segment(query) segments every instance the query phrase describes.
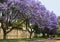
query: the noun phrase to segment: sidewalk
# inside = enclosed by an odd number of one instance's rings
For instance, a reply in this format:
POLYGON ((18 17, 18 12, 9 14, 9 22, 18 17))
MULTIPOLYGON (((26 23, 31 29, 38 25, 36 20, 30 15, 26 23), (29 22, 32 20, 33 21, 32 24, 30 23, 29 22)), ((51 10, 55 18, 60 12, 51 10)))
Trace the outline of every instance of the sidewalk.
POLYGON ((29 41, 32 42, 56 42, 56 40, 35 40, 33 41, 29 41))
POLYGON ((60 38, 55 38, 53 39, 42 40, 38 40, 30 41, 31 42, 60 42, 60 38))

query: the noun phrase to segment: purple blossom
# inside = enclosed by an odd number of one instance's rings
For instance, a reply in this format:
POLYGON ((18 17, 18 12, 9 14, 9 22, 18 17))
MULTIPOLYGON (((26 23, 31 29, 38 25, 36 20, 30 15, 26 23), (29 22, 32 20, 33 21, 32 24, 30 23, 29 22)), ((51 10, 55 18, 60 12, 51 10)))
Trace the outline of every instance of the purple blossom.
MULTIPOLYGON (((42 3, 35 0, 9 0, 6 3, 4 3, 0 6, 0 9, 5 10, 5 11, 3 11, 4 13, 5 14, 8 13, 9 15, 8 15, 8 18, 14 18, 14 16, 16 16, 17 15, 16 19, 13 20, 19 20, 19 19, 21 20, 21 19, 29 18, 30 19, 30 23, 34 24, 37 23, 39 25, 39 28, 40 26, 46 26, 46 27, 52 28, 53 26, 56 26, 54 28, 58 25, 58 21, 57 21, 57 18, 56 15, 53 12, 49 12, 45 7, 44 5, 41 4, 42 3), (25 18, 23 18, 22 14, 24 15, 25 18), (9 16, 11 12, 11 16, 9 16), (10 10, 11 10, 11 11, 10 10), (17 15, 18 14, 18 15, 17 15), (13 16, 13 17, 12 17, 13 16)), ((6 15, 5 15, 6 18, 6 15)))

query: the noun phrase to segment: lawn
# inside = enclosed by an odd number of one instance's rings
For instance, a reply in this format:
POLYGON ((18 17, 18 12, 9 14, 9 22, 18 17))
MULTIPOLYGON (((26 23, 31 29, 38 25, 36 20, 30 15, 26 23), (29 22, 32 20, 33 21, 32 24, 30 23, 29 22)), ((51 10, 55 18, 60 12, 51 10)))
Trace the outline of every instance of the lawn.
POLYGON ((46 40, 46 38, 34 38, 30 39, 28 38, 25 38, 21 39, 5 39, 7 40, 0 39, 0 42, 28 42, 38 40, 46 40))
POLYGON ((0 40, 0 42, 18 42, 20 40, 14 39, 15 40, 11 39, 9 41, 9 39, 5 40, 0 40))
POLYGON ((34 38, 30 39, 28 38, 24 38, 22 39, 9 39, 3 40, 5 39, 0 39, 0 42, 38 42, 36 41, 40 42, 44 41, 47 42, 56 42, 54 41, 59 42, 60 42, 60 40, 54 40, 50 39, 50 40, 46 38, 34 38), (41 41, 41 40, 42 40, 43 41, 41 41))
MULTIPOLYGON (((24 40, 14 39, 8 39, 6 40, 0 40, 0 42, 38 42, 36 41, 41 42, 43 42, 39 40, 28 41, 30 40, 26 41, 28 40, 24 40)), ((60 42, 60 40, 45 40, 45 42, 60 42)), ((44 42, 44 39, 43 41, 44 42)))

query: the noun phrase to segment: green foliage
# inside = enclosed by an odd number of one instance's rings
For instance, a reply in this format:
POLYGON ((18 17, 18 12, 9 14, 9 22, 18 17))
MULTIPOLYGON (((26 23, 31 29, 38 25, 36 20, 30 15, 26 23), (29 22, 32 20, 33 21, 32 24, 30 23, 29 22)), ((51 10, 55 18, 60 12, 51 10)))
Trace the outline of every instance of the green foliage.
POLYGON ((29 26, 32 30, 34 27, 34 25, 29 25, 29 26))
POLYGON ((12 24, 12 27, 19 28, 23 28, 23 24, 20 23, 22 22, 16 22, 12 24))
POLYGON ((35 24, 33 28, 36 34, 40 34, 40 30, 39 30, 37 25, 35 24))
POLYGON ((58 30, 60 30, 60 26, 58 26, 58 30))
POLYGON ((0 0, 1 4, 2 3, 6 1, 8 0, 0 0))

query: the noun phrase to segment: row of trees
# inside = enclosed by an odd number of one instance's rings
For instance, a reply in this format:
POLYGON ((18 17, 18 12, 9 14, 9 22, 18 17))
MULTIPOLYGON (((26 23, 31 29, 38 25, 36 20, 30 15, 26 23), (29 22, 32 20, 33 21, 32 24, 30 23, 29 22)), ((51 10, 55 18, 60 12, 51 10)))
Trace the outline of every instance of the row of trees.
MULTIPOLYGON (((7 0, 7 1, 0 3, 0 21, 2 25, 1 25, 3 32, 4 36, 3 34, 4 37, 2 38, 6 39, 6 35, 15 28, 22 28, 23 25, 26 25, 26 29, 30 34, 30 39, 33 32, 36 32, 34 33, 39 32, 36 30, 43 30, 44 31, 43 34, 43 36, 46 29, 46 27, 49 31, 49 33, 50 33, 52 29, 52 32, 54 32, 58 29, 57 28, 58 23, 57 18, 55 14, 56 13, 50 12, 46 9, 44 5, 40 4, 42 3, 36 0, 7 0)), ((47 30, 47 32, 48 32, 48 31, 47 30)))

